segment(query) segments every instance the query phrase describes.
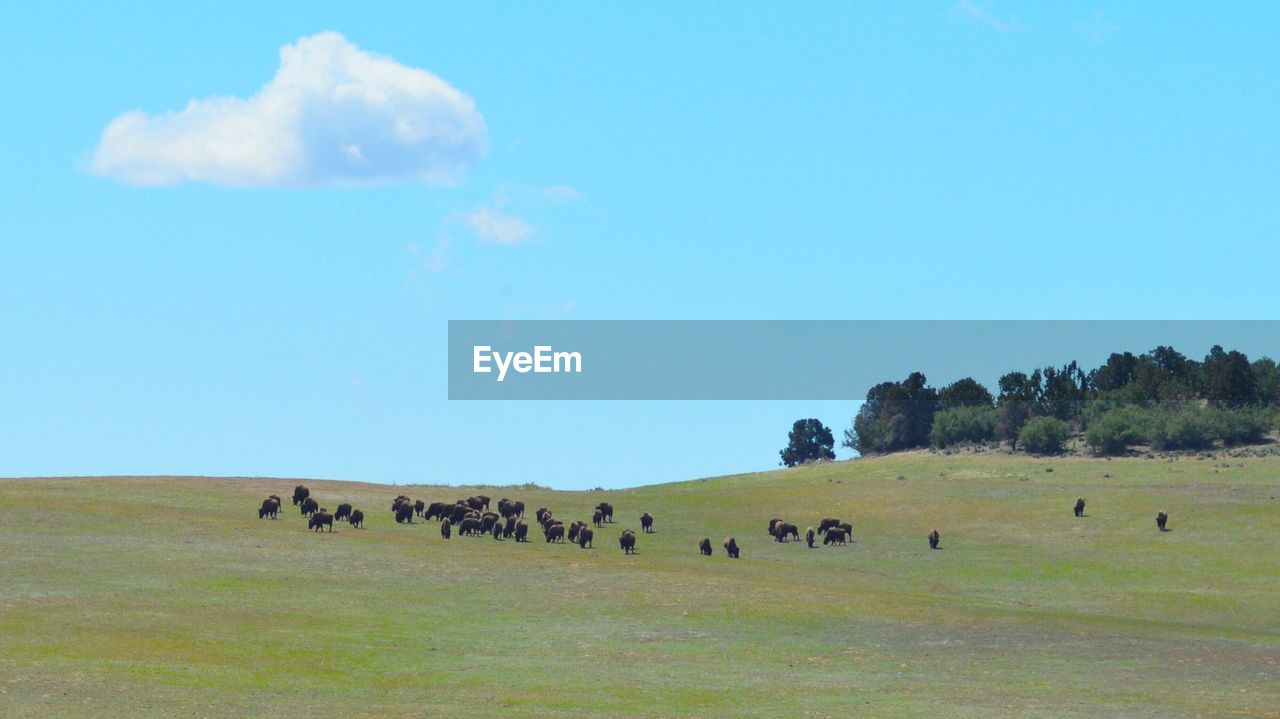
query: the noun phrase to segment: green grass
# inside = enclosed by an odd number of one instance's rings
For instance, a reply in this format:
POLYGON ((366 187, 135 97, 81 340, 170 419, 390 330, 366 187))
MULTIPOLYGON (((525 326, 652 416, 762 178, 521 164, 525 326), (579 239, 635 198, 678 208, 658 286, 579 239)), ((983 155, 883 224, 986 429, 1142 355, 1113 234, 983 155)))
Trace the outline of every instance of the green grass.
POLYGON ((343 716, 672 717, 1280 717, 1280 458, 1044 459, 923 453, 610 492, 570 492, 488 487, 484 493, 551 507, 559 517, 589 519, 589 508, 605 498, 617 507, 617 523, 596 532, 596 549, 471 538, 441 539, 435 521, 396 526, 388 509, 394 495, 449 500, 482 490, 306 481, 325 507, 347 500, 366 511, 368 528, 315 535, 291 506, 278 521, 256 519, 256 506, 268 492, 289 496, 292 480, 189 478, 0 480, 0 715, 7 717, 343 716), (804 528, 832 515, 853 522, 856 542, 845 548, 774 544, 764 530, 775 513, 804 528), (639 536, 639 555, 623 556, 615 539, 646 510, 655 515, 657 534, 639 536), (738 538, 743 558, 729 561, 719 545, 730 533, 738 538), (1172 532, 1156 532, 1154 515, 1168 509, 1172 532), (1074 497, 1088 497, 1087 518, 1072 517, 1074 497), (930 552, 924 535, 939 528, 943 550, 930 552), (695 544, 711 536, 716 556, 700 557, 695 544))

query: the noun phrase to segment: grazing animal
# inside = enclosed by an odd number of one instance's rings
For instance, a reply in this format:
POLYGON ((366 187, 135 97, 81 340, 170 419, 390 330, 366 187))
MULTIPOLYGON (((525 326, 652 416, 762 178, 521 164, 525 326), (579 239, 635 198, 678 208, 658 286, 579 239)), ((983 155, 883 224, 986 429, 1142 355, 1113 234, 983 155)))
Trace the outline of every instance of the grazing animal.
POLYGON ((798 527, 790 523, 782 522, 774 528, 776 532, 775 537, 776 541, 781 542, 786 542, 788 535, 797 541, 800 539, 798 527))
POLYGON ((1158 514, 1156 520, 1159 531, 1167 531, 1166 527, 1168 518, 1168 514, 1162 510, 1158 514))
POLYGON ((408 502, 412 501, 407 496, 403 495, 398 495, 393 501, 393 503, 391 507, 391 511, 395 512, 402 503, 408 502))
POLYGON ((1077 517, 1083 517, 1086 501, 1084 498, 1077 498, 1074 505, 1074 515, 1077 517))
POLYGON ((310 496, 310 490, 303 485, 296 485, 292 498, 294 506, 300 506, 304 500, 310 496))
POLYGON ((724 548, 729 557, 735 559, 739 558, 739 548, 734 537, 730 536, 724 542, 724 548))
POLYGON ((419 517, 423 517, 425 511, 426 505, 423 500, 418 500, 414 502, 414 507, 415 515, 419 517))
POLYGON ((527 542, 528 525, 525 521, 520 521, 516 524, 515 531, 515 540, 518 542, 527 542))
POLYGON ((840 526, 840 520, 836 518, 825 518, 820 523, 816 531, 819 534, 825 534, 826 530, 832 527, 840 526))
POLYGON ((815 531, 813 527, 808 527, 805 533, 805 539, 808 547, 813 549, 815 541, 815 531))
POLYGON ((280 502, 276 499, 270 497, 264 500, 259 510, 259 518, 269 517, 275 520, 278 516, 280 502))
POLYGON ((504 538, 511 538, 515 531, 518 521, 514 515, 507 518, 503 528, 503 534, 504 538))
POLYGON ((634 532, 630 530, 625 530, 621 535, 619 539, 620 548, 627 554, 635 553, 636 537, 634 532))
POLYGON ((465 517, 459 526, 459 534, 465 536, 478 536, 481 532, 481 521, 474 517, 465 517))
POLYGON ((509 499, 504 497, 499 500, 497 506, 498 513, 505 519, 512 515, 513 507, 509 499))
POLYGON ((699 547, 701 554, 708 556, 712 556, 712 546, 709 538, 704 537, 699 543, 699 547))
POLYGON ((466 499, 465 503, 475 510, 482 510, 486 509, 486 503, 480 496, 473 496, 466 499))
POLYGON ((602 521, 612 523, 614 510, 613 506, 607 502, 602 502, 594 508, 602 512, 602 521))
POLYGON ((640 519, 643 533, 653 533, 653 517, 647 512, 642 514, 640 519))
POLYGON ((845 541, 846 535, 843 529, 834 527, 827 530, 824 536, 823 541, 824 546, 830 544, 841 545, 845 545, 845 541))
POLYGON ((484 514, 481 519, 481 530, 484 534, 490 532, 494 527, 498 525, 498 519, 497 515, 489 514, 484 514))
POLYGON ((513 501, 513 507, 514 513, 516 517, 523 517, 525 508, 525 503, 519 500, 513 501))
POLYGON ((406 501, 399 504, 395 511, 395 521, 398 523, 406 523, 413 524, 414 508, 412 503, 406 501))
POLYGON ((362 528, 364 520, 364 513, 360 510, 357 509, 352 511, 348 520, 350 525, 355 528, 362 528))
POLYGON ((282 504, 282 500, 281 499, 278 495, 272 494, 267 498, 272 499, 274 499, 278 504, 282 504))
POLYGON ((593 530, 589 527, 583 526, 579 528, 577 539, 580 548, 585 548, 592 546, 593 530))
POLYGON ((470 506, 465 504, 459 503, 461 504, 455 504, 449 511, 449 518, 453 524, 458 524, 471 510, 470 506))
POLYGON ((423 518, 427 520, 434 518, 442 521, 449 506, 445 503, 436 501, 429 504, 423 513, 423 518))
POLYGON ((491 531, 492 536, 496 540, 501 540, 503 537, 503 524, 500 522, 494 522, 491 531))
POLYGON ((847 539, 852 542, 852 525, 849 523, 840 523, 837 528, 842 530, 845 534, 847 539))
POLYGON ((441 536, 445 539, 449 539, 451 536, 452 521, 447 517, 442 519, 440 531, 441 531, 441 536))
POLYGON ((940 538, 939 532, 934 528, 928 535, 929 544, 931 549, 938 549, 940 538))
POLYGON ((337 508, 334 514, 334 521, 341 521, 348 520, 352 512, 352 505, 348 503, 341 503, 337 508))
POLYGON ((577 537, 581 529, 586 526, 584 522, 574 521, 569 525, 567 537, 568 542, 573 543, 577 543, 577 537))
POLYGON ((776 529, 777 525, 783 523, 782 519, 778 517, 775 517, 770 520, 768 528, 768 532, 770 536, 776 536, 776 529))
POLYGON ((594 526, 598 527, 602 527, 603 513, 598 509, 594 511, 592 519, 594 526))
POLYGON ((546 538, 546 542, 549 543, 563 542, 565 529, 563 524, 550 524, 546 529, 544 533, 546 538))
POLYGON ((319 509, 318 503, 314 498, 308 497, 302 501, 301 508, 301 512, 302 516, 310 516, 316 513, 319 509))
POLYGON ((333 524, 334 520, 333 515, 324 509, 320 509, 310 517, 308 525, 309 529, 316 531, 321 531, 322 527, 327 526, 329 532, 333 532, 333 524))

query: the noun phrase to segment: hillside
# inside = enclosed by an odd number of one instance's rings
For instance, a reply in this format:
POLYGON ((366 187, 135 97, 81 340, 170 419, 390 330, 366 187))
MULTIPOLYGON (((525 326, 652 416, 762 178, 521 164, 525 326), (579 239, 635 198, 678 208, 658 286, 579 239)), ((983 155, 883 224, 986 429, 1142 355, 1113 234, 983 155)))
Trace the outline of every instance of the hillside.
POLYGON ((602 492, 390 486, 302 480, 328 509, 346 500, 365 510, 368 528, 316 535, 287 501, 296 480, 251 478, 79 478, 0 481, 0 697, 5 716, 168 717, 172 716, 907 717, 1280 716, 1280 457, 1214 456, 1115 460, 911 453, 789 470, 602 492), (590 519, 589 508, 604 499, 615 504, 617 523, 596 531, 595 549, 549 545, 533 530, 529 544, 441 535, 435 521, 396 525, 388 509, 395 495, 446 501, 481 491, 552 508, 561 519, 590 519), (809 550, 801 543, 775 544, 765 530, 775 513, 804 528, 829 515, 853 522, 854 544, 809 550), (656 534, 639 536, 639 554, 623 556, 616 537, 646 510, 656 516, 656 534), (257 520, 256 506, 270 492, 287 498, 280 520, 257 520), (720 545, 725 535, 737 536, 743 558, 728 560, 720 545), (1169 511, 1171 532, 1158 533, 1153 519, 1160 508, 1169 511), (713 539, 714 557, 701 557, 695 545, 703 535, 713 539), (930 551, 924 534, 936 526, 943 549, 930 551), (1088 497, 1086 518, 1071 515, 1075 497, 1088 497))

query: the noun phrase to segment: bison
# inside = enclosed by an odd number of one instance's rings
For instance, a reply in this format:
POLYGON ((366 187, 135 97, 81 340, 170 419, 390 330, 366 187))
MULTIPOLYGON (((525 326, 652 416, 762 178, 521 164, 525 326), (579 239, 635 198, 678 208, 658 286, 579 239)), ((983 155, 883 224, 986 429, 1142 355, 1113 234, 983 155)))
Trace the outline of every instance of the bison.
POLYGON ((540 507, 535 513, 535 518, 538 523, 541 524, 543 523, 544 515, 548 514, 549 510, 545 507, 540 507))
POLYGON ((578 534, 581 528, 585 526, 585 524, 578 521, 573 521, 569 526, 567 532, 567 541, 571 543, 576 543, 578 534))
POLYGON ((324 509, 320 510, 312 514, 309 520, 308 527, 315 531, 319 531, 327 525, 329 533, 333 531, 333 515, 324 509))
POLYGON ((498 519, 497 515, 491 514, 484 514, 481 519, 481 533, 490 533, 494 527, 498 525, 498 519))
POLYGON ((519 500, 515 500, 512 505, 514 516, 522 518, 524 514, 525 506, 524 502, 519 500))
POLYGON ((808 527, 805 533, 805 539, 808 547, 813 549, 815 540, 815 531, 813 527, 808 527))
POLYGON ((300 506, 306 498, 307 499, 310 495, 310 490, 303 485, 297 485, 292 496, 293 504, 295 506, 300 506))
POLYGON ((273 519, 277 519, 280 505, 279 500, 270 497, 264 500, 259 510, 259 519, 269 517, 273 519))
POLYGON ((349 521, 350 526, 356 528, 363 528, 364 514, 360 509, 356 509, 351 512, 348 522, 349 521))
POLYGON ((607 502, 602 502, 594 508, 601 512, 602 516, 602 521, 612 523, 614 510, 613 506, 607 502))
MULTIPOLYGON (((724 542, 724 547, 728 556, 735 559, 739 558, 739 548, 734 537, 730 536, 724 542)), ((707 552, 709 555, 709 546, 707 552)))
POLYGON ((563 542, 565 529, 563 524, 556 523, 547 526, 544 533, 547 543, 563 542))
POLYGON ((849 541, 852 541, 852 524, 845 522, 840 524, 835 528, 841 529, 845 534, 849 541))
POLYGON ((445 516, 445 513, 449 507, 446 503, 437 501, 429 504, 423 513, 423 518, 427 520, 432 519, 442 520, 445 516))
POLYGON ((837 518, 824 518, 820 523, 816 531, 819 534, 824 534, 829 529, 840 525, 841 520, 837 518))
POLYGON ((452 505, 448 516, 453 524, 458 524, 471 510, 470 506, 462 503, 452 505))
POLYGON ((518 521, 515 516, 509 516, 506 521, 503 528, 503 538, 511 538, 514 534, 518 521))
POLYGON ((768 532, 770 536, 776 536, 776 526, 784 521, 778 517, 773 517, 769 522, 768 528, 768 532))
POLYGON ((316 513, 319 509, 318 503, 314 498, 308 497, 302 501, 301 508, 301 512, 302 516, 310 516, 316 513))
POLYGON ((603 522, 603 513, 598 509, 593 512, 592 521, 595 527, 601 527, 603 522))
POLYGON ((522 520, 516 523, 514 537, 517 542, 527 542, 528 524, 522 520))
POLYGON ((426 505, 423 500, 416 500, 414 503, 414 509, 415 515, 419 517, 423 517, 425 511, 426 505))
POLYGON ((393 503, 391 507, 391 511, 396 512, 400 504, 407 502, 411 502, 410 498, 405 495, 398 495, 393 501, 393 503))
POLYGON ((938 549, 940 538, 939 532, 935 529, 932 529, 928 535, 929 544, 931 549, 938 549))
POLYGON ((584 525, 579 528, 577 538, 580 548, 585 548, 592 546, 593 532, 591 528, 584 525))
POLYGON ((503 537, 503 527, 504 525, 500 522, 494 522, 491 529, 491 534, 495 540, 501 540, 503 537))
POLYGON ((631 554, 635 552, 636 536, 634 532, 630 530, 625 530, 621 535, 619 539, 620 548, 623 550, 625 554, 631 554))
POLYGON ((832 527, 827 530, 824 536, 823 541, 824 546, 831 544, 842 546, 846 544, 846 535, 844 530, 836 527, 832 527))
POLYGON ((699 543, 699 547, 701 554, 708 556, 712 556, 712 546, 709 538, 704 537, 699 543))
POLYGON ((459 526, 459 534, 463 536, 478 536, 481 532, 481 521, 474 517, 465 517, 459 526))
POLYGON ((399 504, 395 511, 395 521, 398 523, 406 523, 413 524, 414 508, 412 503, 407 501, 399 504))
POLYGON ((440 528, 441 536, 445 539, 449 539, 451 536, 452 521, 447 517, 442 519, 440 528))
POLYGON ((1086 500, 1083 498, 1077 498, 1074 505, 1074 513, 1075 517, 1083 517, 1085 508, 1086 500))
POLYGON ((653 533, 653 517, 647 511, 641 515, 640 520, 643 532, 648 533, 653 533))
POLYGON ((1168 513, 1162 510, 1157 515, 1156 521, 1159 531, 1167 531, 1166 527, 1168 518, 1168 513))
POLYGON ((775 539, 779 542, 786 542, 789 535, 798 542, 800 540, 798 527, 792 523, 781 522, 775 528, 775 539))
POLYGON ((352 512, 352 505, 348 503, 339 504, 334 514, 334 521, 341 521, 348 520, 352 512))

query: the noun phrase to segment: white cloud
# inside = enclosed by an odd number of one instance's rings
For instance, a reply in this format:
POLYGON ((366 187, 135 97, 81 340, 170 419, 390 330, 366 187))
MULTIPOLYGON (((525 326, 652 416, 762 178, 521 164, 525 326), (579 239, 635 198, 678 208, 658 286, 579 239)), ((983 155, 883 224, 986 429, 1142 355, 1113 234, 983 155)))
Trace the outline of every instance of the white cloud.
POLYGON ((970 0, 961 0, 954 8, 972 19, 1000 32, 1012 32, 1024 29, 1016 18, 1004 19, 998 17, 986 7, 978 5, 970 0))
POLYGON ((120 115, 107 126, 92 160, 92 171, 132 184, 162 186, 198 181, 227 186, 303 186, 333 184, 363 184, 414 179, 439 184, 454 183, 487 149, 486 126, 472 99, 428 71, 404 66, 387 57, 365 52, 335 32, 323 32, 280 49, 280 65, 274 77, 253 98, 217 97, 190 101, 183 110, 153 116, 139 110, 120 115))
POLYGON ((517 244, 532 234, 532 227, 521 218, 503 213, 499 210, 481 204, 464 216, 463 220, 480 241, 501 244, 517 244))

